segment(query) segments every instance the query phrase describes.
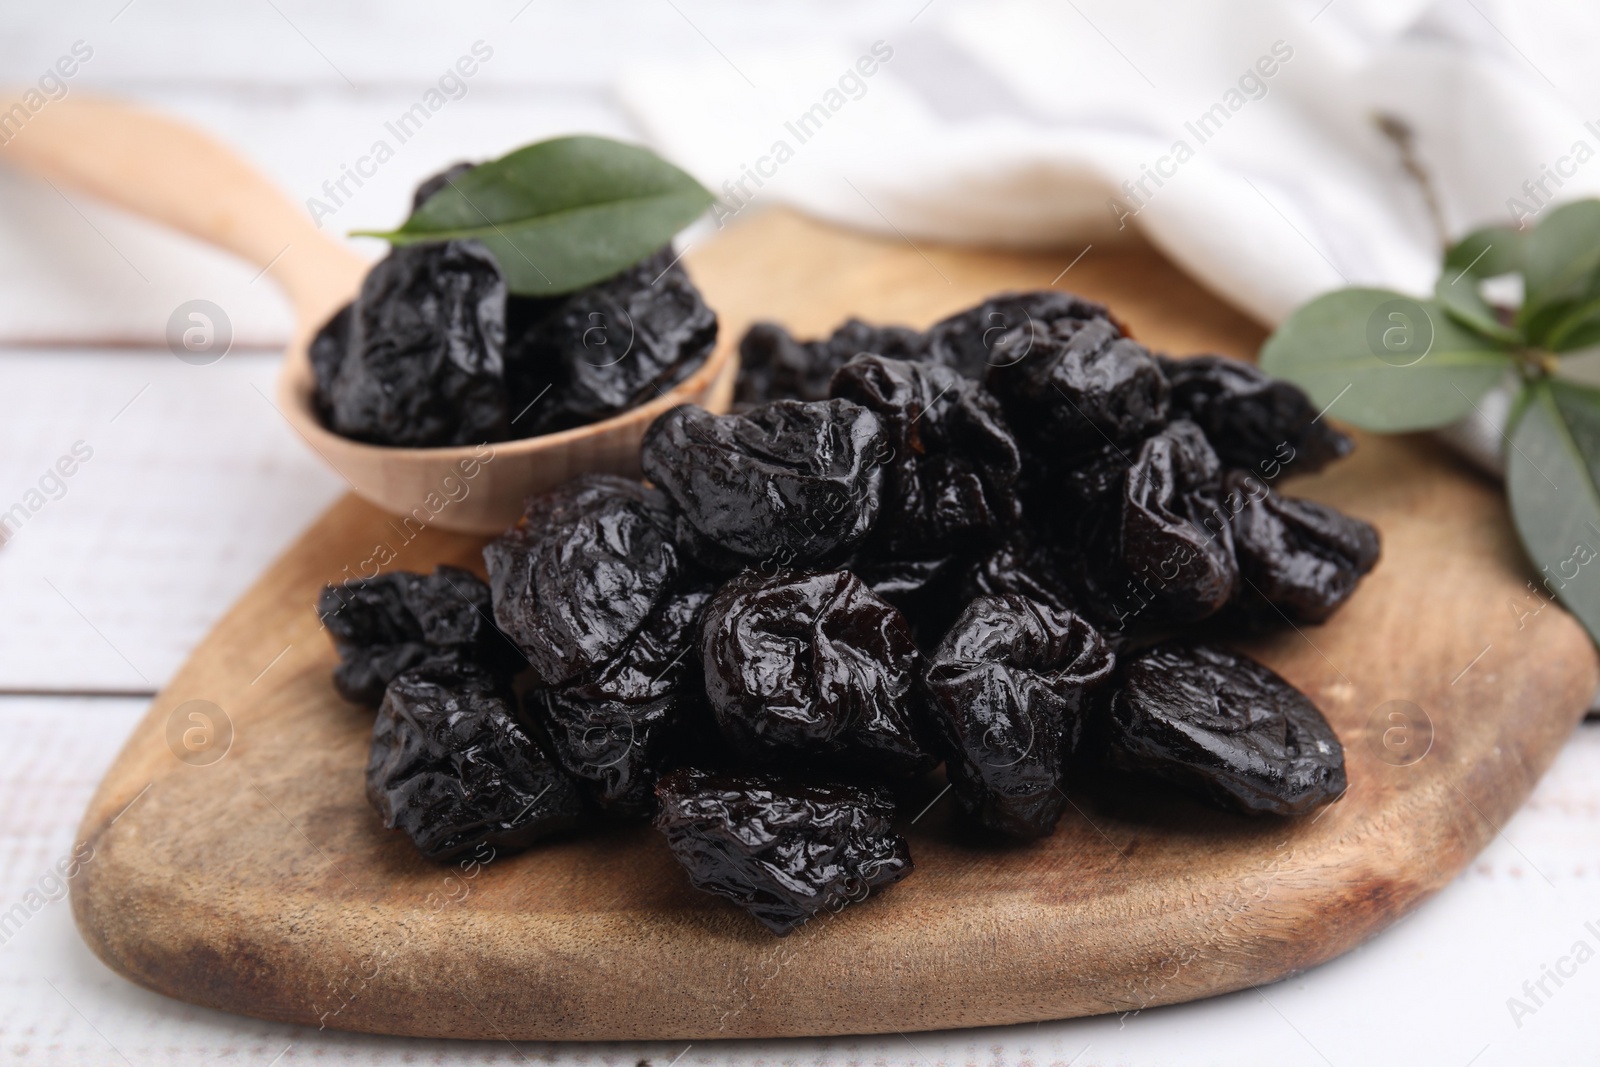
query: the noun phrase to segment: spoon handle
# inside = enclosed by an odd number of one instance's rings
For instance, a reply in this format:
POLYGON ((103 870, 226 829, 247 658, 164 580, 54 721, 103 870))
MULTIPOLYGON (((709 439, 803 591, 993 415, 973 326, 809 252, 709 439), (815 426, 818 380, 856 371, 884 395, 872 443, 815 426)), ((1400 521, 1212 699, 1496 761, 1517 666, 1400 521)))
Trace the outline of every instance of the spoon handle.
POLYGON ((301 333, 312 330, 353 294, 367 265, 354 252, 321 232, 271 181, 225 146, 191 126, 126 103, 80 96, 48 102, 32 113, 15 93, 0 92, 0 114, 16 115, 19 107, 28 116, 18 129, 5 128, 0 163, 34 174, 56 185, 69 186, 230 251, 271 274, 293 302, 301 333))

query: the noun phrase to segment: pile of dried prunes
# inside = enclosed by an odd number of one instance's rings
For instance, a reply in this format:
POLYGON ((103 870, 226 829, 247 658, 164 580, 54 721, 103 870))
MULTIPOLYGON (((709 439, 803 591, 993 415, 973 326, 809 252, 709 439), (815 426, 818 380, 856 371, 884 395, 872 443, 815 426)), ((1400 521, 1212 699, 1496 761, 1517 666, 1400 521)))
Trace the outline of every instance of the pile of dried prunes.
POLYGON ((848 322, 830 338, 803 343, 766 324, 744 337, 736 414, 678 406, 655 421, 641 445, 642 480, 591 474, 529 501, 520 522, 485 548, 488 582, 449 567, 327 587, 318 608, 342 655, 334 680, 344 696, 377 707, 367 793, 387 826, 403 828, 427 857, 443 860, 486 844, 502 851, 603 819, 652 819, 695 886, 732 901, 779 935, 907 875, 912 865, 897 803, 941 766, 968 832, 1008 841, 1050 835, 1077 790, 1159 778, 1209 803, 1246 814, 1299 816, 1339 797, 1346 784, 1341 742, 1309 699, 1263 665, 1199 638, 1326 621, 1379 558, 1376 530, 1325 505, 1280 495, 1269 482, 1319 469, 1353 447, 1296 388, 1222 356, 1165 359, 1132 339, 1101 305, 1057 291, 1002 295, 921 331, 848 322))
MULTIPOLYGON (((309 353, 314 375, 314 407, 322 423, 336 434, 372 444, 413 448, 471 445, 547 434, 603 420, 662 395, 705 362, 716 342, 718 321, 669 247, 607 279, 563 296, 535 297, 510 294, 499 264, 481 242, 467 239, 396 247, 368 271, 356 299, 336 313, 313 338, 309 353)), ((417 188, 414 207, 472 167, 459 163, 417 188)))

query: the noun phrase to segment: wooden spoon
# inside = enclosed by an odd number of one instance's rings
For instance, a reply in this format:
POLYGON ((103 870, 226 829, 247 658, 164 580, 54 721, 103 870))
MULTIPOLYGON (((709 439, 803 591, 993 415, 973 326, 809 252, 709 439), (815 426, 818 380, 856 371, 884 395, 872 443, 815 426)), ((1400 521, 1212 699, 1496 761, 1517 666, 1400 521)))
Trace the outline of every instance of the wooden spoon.
MULTIPOLYGON (((684 381, 645 404, 603 421, 558 433, 479 446, 416 449, 375 446, 348 439, 326 430, 314 413, 308 344, 322 324, 356 293, 367 266, 361 258, 323 232, 260 173, 221 144, 185 124, 118 101, 74 97, 44 104, 0 149, 0 162, 82 191, 230 251, 275 277, 295 309, 296 323, 276 388, 278 409, 307 444, 347 480, 356 493, 390 512, 451 530, 496 534, 517 519, 524 499, 584 472, 638 473, 638 444, 653 419, 672 406, 693 402, 716 411, 727 410, 737 370, 736 346, 724 336, 706 362, 684 381)), ((22 98, 13 92, 0 105, 0 114, 9 111, 22 98)))

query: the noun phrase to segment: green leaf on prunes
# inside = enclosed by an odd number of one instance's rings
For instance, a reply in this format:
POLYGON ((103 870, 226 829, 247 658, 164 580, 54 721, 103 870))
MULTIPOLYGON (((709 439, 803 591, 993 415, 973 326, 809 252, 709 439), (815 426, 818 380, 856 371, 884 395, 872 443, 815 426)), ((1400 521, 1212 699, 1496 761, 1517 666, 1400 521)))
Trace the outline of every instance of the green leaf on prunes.
POLYGON ((389 232, 357 231, 401 245, 462 239, 478 239, 494 254, 513 294, 541 296, 569 293, 621 272, 661 248, 711 204, 714 196, 687 173, 644 148, 594 136, 567 136, 532 144, 462 174, 429 196, 398 229, 389 232))

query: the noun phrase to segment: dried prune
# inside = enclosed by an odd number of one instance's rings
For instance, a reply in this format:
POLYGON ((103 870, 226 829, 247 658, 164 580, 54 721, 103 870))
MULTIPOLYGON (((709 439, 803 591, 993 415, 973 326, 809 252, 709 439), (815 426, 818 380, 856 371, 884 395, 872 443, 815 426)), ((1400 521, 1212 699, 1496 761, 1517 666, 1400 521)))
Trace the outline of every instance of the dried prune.
POLYGON ((1021 467, 1020 453, 997 402, 979 384, 946 367, 864 355, 850 361, 835 374, 830 386, 831 396, 859 404, 877 416, 893 454, 885 464, 881 517, 864 552, 882 560, 937 560, 993 542, 1020 520, 1015 488, 1021 467))
POLYGON ((633 480, 607 475, 585 475, 528 502, 524 515, 513 528, 484 548, 496 622, 524 653, 540 682, 548 686, 562 685, 613 660, 671 590, 683 566, 671 537, 672 519, 669 506, 660 493, 633 480))
POLYGON ((750 570, 723 586, 707 608, 702 631, 706 694, 721 732, 737 754, 755 763, 814 766, 840 772, 868 771, 883 777, 906 775, 929 768, 932 762, 919 744, 916 722, 920 695, 914 688, 921 661, 913 636, 900 611, 878 597, 851 571, 816 573, 782 571, 770 576, 750 570))
POLYGON ((927 358, 974 379, 983 380, 993 366, 1009 366, 1028 355, 1025 332, 1008 342, 1007 336, 1020 328, 1037 327, 1044 328, 1061 319, 1090 320, 1107 316, 1104 306, 1058 290, 1038 290, 1000 294, 943 320, 931 327, 927 336, 927 358))
POLYGON ((489 589, 474 573, 442 564, 430 575, 396 572, 324 587, 316 605, 320 619, 332 635, 342 661, 332 674, 337 689, 347 700, 375 707, 382 700, 385 688, 395 675, 426 662, 454 659, 473 662, 507 678, 526 664, 514 645, 494 626, 489 589))
POLYGON ((1291 382, 1272 378, 1253 365, 1221 356, 1209 355, 1181 359, 1159 358, 1162 370, 1170 385, 1170 417, 1187 418, 1200 426, 1224 463, 1275 478, 1283 467, 1294 473, 1311 473, 1348 454, 1354 448, 1352 439, 1320 419, 1320 414, 1305 393, 1291 382))
POLYGON ((1336 734, 1313 703, 1281 677, 1255 661, 1219 648, 1170 641, 1140 652, 1125 664, 1109 715, 1109 757, 1114 766, 1163 778, 1219 806, 1248 813, 1301 814, 1338 797, 1346 787, 1343 751, 1336 734))
POLYGON ((366 776, 368 797, 388 827, 404 829, 425 857, 441 861, 485 845, 500 852, 524 848, 543 837, 576 826, 583 812, 577 790, 515 720, 504 683, 473 665, 457 663, 431 666, 405 672, 392 680, 376 718, 366 776))
POLYGON ((550 432, 603 419, 662 394, 704 362, 717 340, 717 319, 668 247, 614 276, 559 299, 514 298, 509 311, 511 331, 506 346, 506 372, 511 391, 512 416, 519 433, 550 432))
POLYGON ((926 680, 951 782, 963 810, 987 829, 1029 839, 1050 834, 1069 802, 1064 791, 1065 762, 1079 743, 1087 700, 1112 678, 1114 655, 1099 634, 1082 618, 1016 595, 978 597, 960 616, 929 661, 926 680))
POLYGON ((1361 578, 1375 566, 1381 549, 1375 528, 1321 503, 1279 495, 1254 475, 1235 470, 1225 476, 1221 506, 1229 516, 1234 550, 1241 575, 1240 604, 1246 613, 1276 623, 1280 612, 1294 622, 1317 623, 1325 621, 1349 598, 1361 578))
POLYGON ((993 549, 973 559, 962 572, 959 595, 962 606, 981 596, 1021 595, 1058 611, 1072 611, 1073 603, 1059 554, 1050 544, 1020 529, 993 549))
POLYGON ((1240 583, 1229 526, 1217 503, 1221 474, 1220 463, 1197 426, 1181 419, 1145 441, 1125 478, 1121 532, 1122 567, 1149 596, 1153 609, 1147 621, 1170 623, 1193 622, 1216 613, 1230 600, 1240 583))
POLYGON ((757 560, 781 565, 803 565, 840 559, 865 537, 879 513, 883 466, 890 452, 877 417, 862 407, 844 400, 809 402, 780 400, 738 415, 714 416, 698 406, 680 406, 665 413, 650 426, 641 445, 641 461, 646 476, 668 493, 679 512, 678 539, 702 564, 724 570, 757 560))
POLYGON ((509 425, 503 360, 506 285, 494 257, 476 241, 453 241, 397 247, 371 268, 353 305, 341 358, 333 360, 337 337, 325 326, 321 351, 313 362, 319 395, 316 403, 331 430, 347 437, 376 444, 410 447, 462 445, 504 439, 509 425))
POLYGON ((735 400, 744 408, 777 399, 820 400, 827 398, 830 379, 836 370, 861 353, 875 354, 897 359, 916 360, 923 357, 925 337, 917 331, 897 326, 876 326, 851 318, 825 339, 806 342, 797 341, 781 326, 763 321, 752 325, 740 342, 741 369, 735 400))
POLYGON ((471 162, 458 162, 424 180, 414 191, 412 210, 415 211, 436 193, 451 185, 458 179, 475 169, 476 164, 471 162))
POLYGON ((989 367, 985 381, 1003 405, 1010 426, 1043 463, 1056 464, 1086 450, 1134 441, 1160 428, 1167 419, 1168 386, 1154 357, 1140 344, 1126 337, 1109 317, 1098 315, 1088 318, 1065 316, 1045 325, 1033 321, 1019 327, 999 340, 1000 353, 989 367))
POLYGON ((331 425, 330 390, 347 352, 353 315, 354 303, 347 303, 320 328, 309 345, 308 353, 316 387, 313 394, 313 401, 319 419, 326 425, 331 425))
POLYGON ((804 783, 766 775, 709 773, 685 767, 662 778, 656 790, 661 807, 655 822, 695 887, 731 901, 778 935, 786 935, 824 909, 836 911, 905 876, 913 867, 907 843, 892 829, 893 805, 886 791, 850 785, 804 783))
POLYGON ((527 702, 530 715, 546 731, 558 761, 600 808, 620 816, 646 815, 654 808, 653 791, 657 776, 687 748, 704 709, 703 683, 698 650, 698 623, 712 590, 697 586, 667 598, 615 658, 592 674, 558 689, 529 692, 527 702))

